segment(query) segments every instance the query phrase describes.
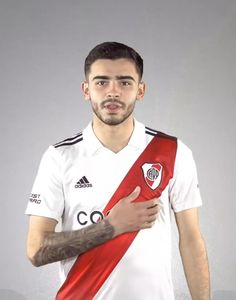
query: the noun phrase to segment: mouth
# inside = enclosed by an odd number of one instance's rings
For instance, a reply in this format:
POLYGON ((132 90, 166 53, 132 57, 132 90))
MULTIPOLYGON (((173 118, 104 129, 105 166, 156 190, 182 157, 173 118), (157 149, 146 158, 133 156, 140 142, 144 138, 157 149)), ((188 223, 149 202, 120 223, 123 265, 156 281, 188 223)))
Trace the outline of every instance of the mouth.
POLYGON ((115 113, 119 111, 119 110, 123 108, 123 104, 116 101, 114 102, 115 101, 111 101, 106 103, 103 105, 103 109, 104 107, 108 112, 115 113))
POLYGON ((120 105, 111 103, 112 104, 109 104, 105 105, 105 109, 109 110, 110 111, 116 111, 120 109, 122 107, 120 105))

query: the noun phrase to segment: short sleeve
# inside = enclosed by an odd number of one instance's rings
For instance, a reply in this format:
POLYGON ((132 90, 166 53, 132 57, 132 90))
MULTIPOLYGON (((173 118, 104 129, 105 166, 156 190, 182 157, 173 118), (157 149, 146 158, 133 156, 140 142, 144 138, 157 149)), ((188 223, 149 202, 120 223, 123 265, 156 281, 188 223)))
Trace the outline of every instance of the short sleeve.
POLYGON ((169 189, 169 196, 170 202, 174 212, 179 212, 188 209, 201 206, 202 202, 199 187, 196 167, 194 159, 191 150, 178 139, 178 143, 173 177, 170 182, 169 189))
POLYGON ((31 215, 42 216, 52 218, 59 221, 63 213, 64 209, 64 196, 63 191, 62 168, 62 161, 61 154, 51 145, 46 151, 43 156, 41 160, 37 175, 33 185, 32 192, 25 212, 27 215, 31 215))

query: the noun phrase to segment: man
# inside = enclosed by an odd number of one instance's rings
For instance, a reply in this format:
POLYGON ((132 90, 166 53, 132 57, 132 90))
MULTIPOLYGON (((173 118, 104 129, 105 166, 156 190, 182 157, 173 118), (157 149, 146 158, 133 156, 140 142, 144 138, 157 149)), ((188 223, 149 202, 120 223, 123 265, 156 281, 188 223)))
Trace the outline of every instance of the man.
POLYGON ((93 111, 92 122, 79 134, 49 147, 42 159, 26 212, 30 216, 27 249, 27 254, 33 265, 38 266, 60 261, 60 271, 63 284, 55 299, 85 300, 90 299, 172 300, 174 296, 171 277, 170 208, 174 210, 180 238, 179 246, 185 273, 192 299, 199 300, 210 300, 208 262, 204 243, 199 229, 197 208, 201 203, 194 160, 190 151, 181 141, 146 127, 134 119, 133 113, 136 102, 141 100, 145 93, 145 85, 142 80, 143 62, 139 54, 128 46, 113 42, 106 42, 93 48, 85 60, 85 80, 82 84, 82 89, 85 99, 90 102, 93 111), (55 232, 55 226, 62 219, 62 232, 55 232))

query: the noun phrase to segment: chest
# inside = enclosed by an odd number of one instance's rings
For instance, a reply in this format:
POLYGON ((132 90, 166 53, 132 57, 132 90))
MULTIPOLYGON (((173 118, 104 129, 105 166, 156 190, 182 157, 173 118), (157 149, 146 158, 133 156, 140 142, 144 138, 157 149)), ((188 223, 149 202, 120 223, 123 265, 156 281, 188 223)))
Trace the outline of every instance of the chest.
MULTIPOLYGON (((121 182, 140 154, 140 150, 129 150, 116 154, 106 151, 102 151, 91 157, 79 156, 73 159, 68 165, 64 172, 63 184, 65 204, 65 215, 69 218, 76 218, 75 223, 78 221, 78 213, 81 218, 88 220, 90 222, 94 221, 99 216, 121 182), (93 214, 92 219, 89 217, 93 214)), ((78 223, 84 223, 83 221, 78 223)))

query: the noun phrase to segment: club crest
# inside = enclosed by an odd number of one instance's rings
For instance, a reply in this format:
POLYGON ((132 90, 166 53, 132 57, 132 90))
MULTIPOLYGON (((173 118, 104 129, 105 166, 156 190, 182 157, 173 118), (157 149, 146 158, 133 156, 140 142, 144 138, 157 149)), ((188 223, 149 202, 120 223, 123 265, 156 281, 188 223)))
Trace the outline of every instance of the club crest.
POLYGON ((161 164, 159 163, 145 163, 144 165, 143 163, 142 170, 143 170, 144 178, 148 186, 153 190, 154 190, 160 185, 162 177, 162 172, 163 168, 161 164))

